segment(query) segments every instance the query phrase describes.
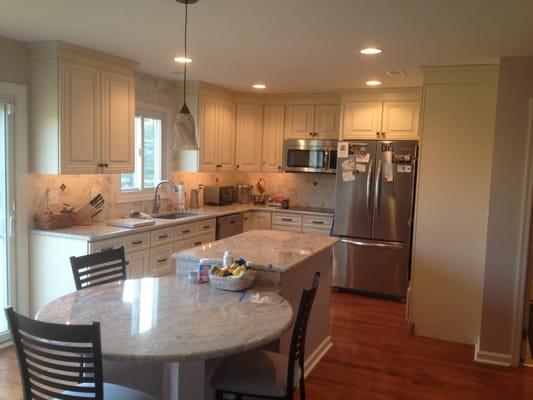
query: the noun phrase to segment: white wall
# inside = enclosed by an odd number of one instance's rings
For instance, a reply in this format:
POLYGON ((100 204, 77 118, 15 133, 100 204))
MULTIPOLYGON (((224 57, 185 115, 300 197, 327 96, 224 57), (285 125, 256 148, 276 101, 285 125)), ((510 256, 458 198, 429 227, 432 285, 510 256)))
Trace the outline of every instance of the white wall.
POLYGON ((409 320, 415 323, 415 334, 469 344, 474 344, 479 333, 484 270, 488 207, 493 144, 496 98, 497 66, 481 67, 442 67, 423 69, 425 80, 423 90, 422 135, 413 257, 413 272, 409 312, 409 320))
POLYGON ((495 134, 495 149, 492 160, 493 166, 491 181, 490 203, 484 287, 482 325, 477 359, 481 361, 494 361, 516 365, 519 361, 520 333, 522 321, 522 308, 524 303, 525 269, 521 270, 527 260, 521 257, 522 239, 526 241, 523 249, 527 252, 527 213, 532 204, 527 198, 527 169, 528 133, 531 116, 530 105, 533 98, 533 57, 503 57, 500 63, 500 69, 495 134))

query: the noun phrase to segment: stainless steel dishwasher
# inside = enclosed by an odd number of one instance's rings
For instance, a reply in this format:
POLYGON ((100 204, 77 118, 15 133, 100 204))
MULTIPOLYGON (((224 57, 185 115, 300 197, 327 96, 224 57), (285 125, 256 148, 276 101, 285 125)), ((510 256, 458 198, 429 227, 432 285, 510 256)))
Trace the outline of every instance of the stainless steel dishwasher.
POLYGON ((229 237, 243 232, 243 226, 244 220, 242 214, 238 213, 239 214, 233 214, 217 218, 216 237, 217 240, 229 237))

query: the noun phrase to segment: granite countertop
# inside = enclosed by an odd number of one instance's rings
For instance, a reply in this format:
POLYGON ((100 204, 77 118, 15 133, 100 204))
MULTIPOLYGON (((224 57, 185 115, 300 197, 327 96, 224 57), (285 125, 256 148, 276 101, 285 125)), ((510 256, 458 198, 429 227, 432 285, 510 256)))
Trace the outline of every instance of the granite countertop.
POLYGON ((174 275, 173 277, 137 279, 97 286, 72 293, 51 302, 38 313, 37 319, 48 322, 67 324, 89 324, 96 320, 101 323, 102 351, 105 360, 134 361, 139 360, 172 362, 190 360, 201 360, 243 352, 273 341, 281 336, 292 324, 293 313, 290 304, 276 293, 254 289, 242 293, 222 291, 207 284, 194 284, 174 275))
POLYGON ((31 232, 42 235, 83 240, 92 242, 132 234, 198 221, 236 213, 240 213, 250 211, 264 211, 288 213, 298 213, 312 215, 333 215, 333 210, 329 209, 300 208, 294 209, 281 209, 251 204, 233 204, 225 206, 207 206, 197 209, 191 209, 186 211, 197 213, 197 215, 171 220, 153 218, 156 224, 137 228, 126 228, 113 226, 109 226, 104 223, 99 223, 85 226, 77 225, 67 228, 52 230, 42 230, 36 229, 31 232))
POLYGON ((204 258, 222 260, 225 251, 231 251, 234 258, 242 258, 252 263, 252 269, 284 272, 296 266, 313 255, 332 246, 337 242, 338 238, 323 235, 307 234, 283 231, 259 230, 251 230, 237 235, 173 254, 173 258, 178 261, 196 262, 204 258))

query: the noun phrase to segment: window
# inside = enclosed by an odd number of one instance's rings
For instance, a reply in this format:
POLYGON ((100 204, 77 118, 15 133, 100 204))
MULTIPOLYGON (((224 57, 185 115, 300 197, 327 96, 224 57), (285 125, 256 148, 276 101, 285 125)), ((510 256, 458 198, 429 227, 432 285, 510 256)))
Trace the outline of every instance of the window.
POLYGON ((135 172, 121 175, 120 183, 122 192, 141 192, 147 189, 153 189, 162 178, 162 174, 163 118, 146 114, 140 114, 135 117, 135 172))

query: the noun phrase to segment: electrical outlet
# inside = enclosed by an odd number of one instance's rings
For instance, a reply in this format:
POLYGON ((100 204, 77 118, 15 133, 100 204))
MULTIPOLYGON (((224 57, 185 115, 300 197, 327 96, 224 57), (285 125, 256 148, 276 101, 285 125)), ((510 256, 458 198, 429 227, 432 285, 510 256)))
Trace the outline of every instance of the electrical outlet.
POLYGON ((50 190, 48 193, 48 204, 51 205, 57 205, 59 202, 59 194, 58 190, 50 190))

